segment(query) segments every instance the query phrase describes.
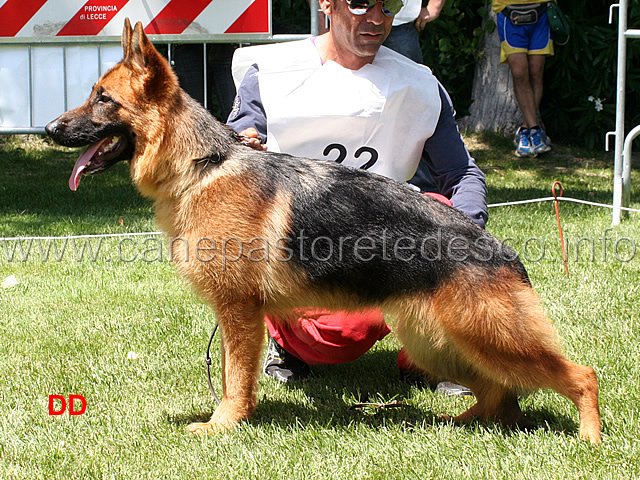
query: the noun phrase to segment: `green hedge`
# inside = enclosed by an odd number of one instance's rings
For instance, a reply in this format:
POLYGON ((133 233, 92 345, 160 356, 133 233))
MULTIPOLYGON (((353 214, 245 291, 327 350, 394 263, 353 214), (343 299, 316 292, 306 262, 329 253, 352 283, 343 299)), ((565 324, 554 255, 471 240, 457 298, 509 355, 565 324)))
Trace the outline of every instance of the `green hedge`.
POLYGON ((482 20, 486 13, 485 0, 448 0, 445 5, 438 19, 428 24, 421 34, 421 42, 425 64, 431 68, 436 76, 442 83, 450 94, 459 117, 468 115, 471 102, 471 94, 476 60, 479 53, 479 45, 483 35, 482 20))
MULTIPOLYGON (((547 128, 552 136, 591 147, 603 147, 606 132, 615 130, 618 10, 614 8, 614 23, 608 24, 609 3, 601 0, 574 0, 570 2, 561 2, 561 6, 570 21, 572 32, 569 42, 563 46, 556 46, 556 54, 547 63, 542 111, 547 128)), ((626 116, 625 123, 628 130, 640 123, 640 109, 630 107, 640 105, 640 39, 631 39, 627 41, 626 116)), ((628 28, 640 28, 640 0, 629 0, 628 28)))

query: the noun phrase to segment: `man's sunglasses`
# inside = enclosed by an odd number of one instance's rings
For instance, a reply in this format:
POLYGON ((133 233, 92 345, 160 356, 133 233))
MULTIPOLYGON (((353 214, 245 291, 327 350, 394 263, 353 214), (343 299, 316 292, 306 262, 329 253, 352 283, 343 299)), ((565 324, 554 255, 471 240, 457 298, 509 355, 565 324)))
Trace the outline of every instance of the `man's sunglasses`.
POLYGON ((378 1, 382 1, 382 9, 384 14, 390 17, 395 15, 400 11, 403 6, 403 0, 345 0, 351 13, 355 15, 363 15, 376 5, 378 1))

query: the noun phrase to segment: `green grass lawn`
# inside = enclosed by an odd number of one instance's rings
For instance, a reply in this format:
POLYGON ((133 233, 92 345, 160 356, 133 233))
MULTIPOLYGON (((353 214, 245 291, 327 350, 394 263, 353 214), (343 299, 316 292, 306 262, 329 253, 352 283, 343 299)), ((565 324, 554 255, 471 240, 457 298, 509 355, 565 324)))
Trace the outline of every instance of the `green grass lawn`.
MULTIPOLYGON (((261 377, 258 408, 254 417, 231 433, 200 438, 187 435, 186 424, 208 418, 215 406, 205 379, 204 351, 215 317, 173 270, 158 236, 64 241, 0 241, 0 282, 14 275, 17 285, 0 289, 0 479, 130 479, 189 478, 274 479, 640 479, 640 216, 636 213, 611 230, 611 210, 564 202, 560 206, 571 276, 565 277, 553 205, 549 202, 491 209, 488 230, 518 249, 572 360, 595 367, 599 380, 604 443, 596 447, 577 439, 577 411, 567 399, 549 391, 539 391, 521 399, 523 409, 540 427, 532 432, 508 431, 496 425, 455 426, 440 419, 441 413, 460 414, 474 400, 448 397, 400 381, 395 366, 398 344, 391 335, 358 361, 346 365, 318 367, 310 380, 288 388, 261 377), (88 405, 84 415, 49 416, 47 399, 52 395, 83 395, 88 405), (399 408, 350 410, 355 402, 387 402, 399 399, 405 404, 399 408)), ((71 192, 66 185, 76 154, 36 138, 0 138, 0 237, 133 233, 156 231, 151 205, 133 190, 124 164, 103 175, 84 179, 78 192, 71 192)), ((510 139, 489 135, 467 137, 469 149, 487 175, 490 203, 550 196, 553 181, 562 181, 565 196, 611 204, 612 155, 562 145, 540 159, 515 159, 510 139)), ((215 387, 220 391, 218 338, 214 342, 215 387)), ((635 169, 633 183, 640 181, 635 169)))

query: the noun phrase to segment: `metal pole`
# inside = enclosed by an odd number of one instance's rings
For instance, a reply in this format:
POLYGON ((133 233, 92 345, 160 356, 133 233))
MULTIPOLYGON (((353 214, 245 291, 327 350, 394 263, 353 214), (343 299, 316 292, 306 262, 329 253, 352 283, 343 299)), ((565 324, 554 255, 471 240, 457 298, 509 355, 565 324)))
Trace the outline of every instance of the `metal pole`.
POLYGON ((319 33, 319 13, 318 4, 317 0, 309 0, 310 10, 310 30, 311 36, 317 36, 319 33))
POLYGON ((34 105, 33 99, 34 95, 33 88, 33 82, 32 47, 33 46, 29 45, 28 50, 28 76, 29 80, 28 95, 29 122, 29 128, 33 128, 34 124, 34 105))
POLYGON ((62 46, 63 58, 63 99, 64 111, 68 111, 68 96, 67 83, 68 79, 67 70, 67 50, 66 46, 62 46))
POLYGON ((207 43, 203 43, 203 74, 204 78, 203 81, 203 98, 204 108, 208 110, 208 84, 207 79, 208 81, 207 56, 207 43))
POLYGON ((618 28, 618 49, 617 72, 616 105, 616 120, 615 141, 614 164, 613 207, 612 225, 616 225, 620 224, 622 211, 620 208, 623 204, 623 180, 622 176, 623 166, 624 128, 625 104, 626 55, 626 40, 625 33, 627 26, 627 0, 620 0, 618 7, 619 11, 618 28))
POLYGON ((101 77, 103 73, 102 68, 102 51, 103 45, 99 45, 97 46, 98 64, 98 76, 101 77))
MULTIPOLYGON (((640 134, 640 126, 637 126, 628 134, 624 142, 622 161, 622 207, 629 207, 631 198, 631 146, 632 140, 640 134)), ((625 31, 625 38, 640 38, 640 30, 636 29, 630 29, 625 31)), ((627 216, 627 211, 622 213, 627 216)))

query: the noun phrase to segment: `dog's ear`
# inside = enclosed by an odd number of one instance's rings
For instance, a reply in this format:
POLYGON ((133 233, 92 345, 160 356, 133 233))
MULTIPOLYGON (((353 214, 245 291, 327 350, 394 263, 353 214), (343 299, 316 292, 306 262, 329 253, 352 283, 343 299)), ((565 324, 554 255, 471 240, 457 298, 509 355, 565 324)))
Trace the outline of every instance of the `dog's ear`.
POLYGON ((123 58, 126 59, 130 54, 131 41, 132 33, 132 29, 130 21, 128 17, 125 18, 122 35, 121 41, 123 49, 123 58))
POLYGON ((127 67, 139 73, 144 81, 144 87, 146 91, 158 96, 164 95, 169 96, 174 95, 179 87, 177 78, 166 60, 156 49, 145 33, 142 22, 137 22, 133 29, 130 28, 130 24, 127 19, 125 22, 125 31, 122 38, 125 55, 123 62, 127 67))
POLYGON ((144 71, 147 64, 146 60, 149 53, 155 50, 145 33, 141 22, 137 22, 133 30, 131 37, 128 54, 125 58, 131 65, 144 71))
POLYGON ((125 21, 122 37, 122 43, 124 55, 123 62, 133 68, 137 68, 144 71, 148 63, 147 59, 151 56, 156 53, 155 47, 147 37, 141 22, 137 22, 133 30, 128 17, 125 21))

